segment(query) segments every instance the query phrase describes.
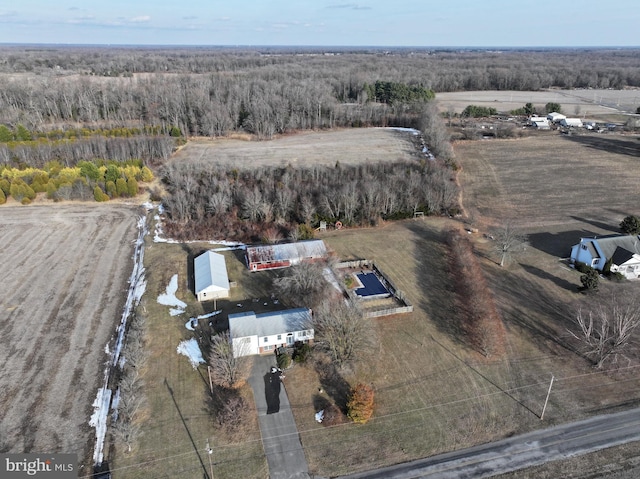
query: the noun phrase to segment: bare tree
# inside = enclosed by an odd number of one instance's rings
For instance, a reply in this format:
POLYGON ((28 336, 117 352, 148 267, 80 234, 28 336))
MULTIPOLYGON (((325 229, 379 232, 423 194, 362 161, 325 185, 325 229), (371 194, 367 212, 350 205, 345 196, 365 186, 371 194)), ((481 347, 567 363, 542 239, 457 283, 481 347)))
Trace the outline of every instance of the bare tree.
POLYGON ((506 220, 499 229, 495 230, 494 235, 494 251, 500 258, 500 266, 503 267, 507 261, 521 253, 524 252, 528 244, 527 236, 518 229, 511 220, 506 220))
POLYGON ((353 301, 347 302, 340 300, 333 302, 325 302, 314 312, 313 323, 316 344, 328 352, 334 362, 340 365, 358 358, 360 354, 374 344, 373 333, 360 308, 353 301))
POLYGON ((297 306, 301 306, 313 308, 325 300, 329 289, 329 283, 324 279, 323 274, 324 263, 313 263, 305 262, 287 269, 282 277, 274 279, 274 287, 279 297, 285 302, 297 306))
MULTIPOLYGON (((237 388, 248 378, 250 367, 250 359, 242 355, 242 351, 234 350, 231 338, 228 331, 212 337, 209 352, 209 365, 211 368, 212 379, 215 384, 228 388, 237 388)), ((243 346, 237 344, 236 349, 243 346)))
POLYGON ((591 357, 596 367, 600 369, 609 358, 615 358, 625 350, 631 339, 633 331, 640 325, 640 302, 630 289, 621 294, 612 294, 604 300, 600 297, 594 298, 593 302, 584 308, 579 308, 574 321, 576 330, 568 329, 569 334, 580 341, 584 347, 584 353, 591 357))

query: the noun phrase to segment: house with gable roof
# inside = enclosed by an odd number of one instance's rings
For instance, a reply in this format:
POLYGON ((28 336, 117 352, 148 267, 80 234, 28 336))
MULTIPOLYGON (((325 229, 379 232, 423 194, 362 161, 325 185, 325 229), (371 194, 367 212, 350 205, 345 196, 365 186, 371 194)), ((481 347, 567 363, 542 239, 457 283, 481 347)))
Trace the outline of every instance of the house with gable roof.
POLYGON ((573 246, 571 252, 571 262, 574 263, 578 262, 583 263, 602 272, 609 261, 611 272, 617 272, 622 274, 628 279, 636 279, 640 277, 640 237, 633 235, 623 235, 618 234, 589 238, 581 238, 579 243, 573 246))
POLYGON ((257 314, 252 311, 228 315, 230 335, 234 357, 272 353, 277 347, 291 347, 297 342, 307 343, 313 340, 314 334, 311 324, 311 310, 304 308, 303 308, 257 314))

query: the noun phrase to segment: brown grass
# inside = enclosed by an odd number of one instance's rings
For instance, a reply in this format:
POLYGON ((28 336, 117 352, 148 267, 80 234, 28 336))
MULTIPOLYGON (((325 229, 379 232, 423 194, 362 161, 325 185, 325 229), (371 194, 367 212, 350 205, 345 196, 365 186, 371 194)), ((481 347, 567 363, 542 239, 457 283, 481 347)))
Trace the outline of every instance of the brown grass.
POLYGON ((529 91, 483 91, 441 92, 436 95, 440 112, 446 112, 450 110, 456 113, 460 113, 470 104, 498 109, 499 112, 508 112, 522 107, 527 103, 531 103, 540 111, 544 112, 545 103, 554 102, 560 104, 565 115, 593 118, 598 118, 602 115, 609 115, 613 112, 634 111, 637 105, 638 90, 608 90, 567 90, 529 91))
POLYGON ((333 166, 338 162, 345 164, 358 164, 364 162, 395 161, 399 159, 416 158, 420 150, 413 144, 414 136, 408 132, 384 128, 364 128, 360 129, 337 129, 326 132, 306 131, 280 137, 270 141, 249 141, 245 138, 231 138, 191 141, 175 155, 171 161, 204 163, 211 162, 218 164, 252 168, 262 166, 285 166, 289 165, 302 167, 317 165, 333 166))
MULTIPOLYGON (((141 437, 134 453, 130 456, 116 449, 111 462, 115 478, 175 477, 200 479, 209 474, 209 457, 206 451, 206 442, 209 438, 212 449, 213 472, 216 479, 244 477, 251 478, 265 478, 267 471, 256 414, 249 414, 248 420, 237 429, 230 432, 216 426, 210 414, 208 401, 209 389, 206 366, 193 370, 186 357, 176 354, 176 347, 180 341, 194 335, 183 326, 188 318, 204 313, 203 305, 196 301, 187 279, 192 246, 148 242, 145 257, 148 284, 142 305, 147 311, 147 348, 150 353, 147 372, 144 377, 149 419, 143 424, 141 437), (167 307, 158 304, 156 300, 158 294, 164 291, 172 275, 179 274, 179 286, 177 297, 188 303, 187 314, 171 318, 167 307)), ((233 252, 225 252, 233 281, 237 270, 233 252)), ((246 384, 239 392, 248 404, 254 405, 251 388, 246 384)), ((204 305, 209 311, 214 306, 208 303, 204 305)), ((202 335, 209 330, 205 326, 202 335)))
POLYGON ((460 177, 464 190, 463 200, 467 210, 491 222, 512 216, 523 226, 544 231, 555 225, 581 224, 602 229, 615 229, 624 216, 637 212, 637 186, 640 182, 640 169, 638 165, 640 145, 636 136, 595 134, 568 136, 560 134, 542 137, 532 137, 515 140, 473 141, 456 143, 455 149, 458 160, 463 169, 460 177))

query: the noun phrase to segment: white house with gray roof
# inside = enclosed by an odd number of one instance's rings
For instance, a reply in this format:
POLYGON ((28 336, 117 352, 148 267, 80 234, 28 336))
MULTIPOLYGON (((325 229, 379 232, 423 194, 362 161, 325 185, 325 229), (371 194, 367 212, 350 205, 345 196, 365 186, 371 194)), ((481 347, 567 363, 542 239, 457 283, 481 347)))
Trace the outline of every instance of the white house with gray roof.
POLYGON ((608 235, 606 236, 587 238, 581 238, 580 242, 572 247, 571 254, 571 261, 583 263, 599 271, 603 271, 607 262, 610 261, 610 268, 612 272, 618 272, 624 275, 628 279, 637 279, 640 275, 640 237, 633 235, 608 235))
POLYGON ((229 297, 230 289, 230 285, 227 272, 225 257, 222 255, 211 251, 207 251, 194 259, 195 293, 199 302, 229 297))
POLYGON ((304 308, 300 308, 281 311, 257 314, 253 311, 233 314, 228 315, 230 334, 234 357, 262 354, 272 352, 278 347, 293 346, 295 342, 308 342, 314 339, 314 331, 311 326, 311 310, 304 308))

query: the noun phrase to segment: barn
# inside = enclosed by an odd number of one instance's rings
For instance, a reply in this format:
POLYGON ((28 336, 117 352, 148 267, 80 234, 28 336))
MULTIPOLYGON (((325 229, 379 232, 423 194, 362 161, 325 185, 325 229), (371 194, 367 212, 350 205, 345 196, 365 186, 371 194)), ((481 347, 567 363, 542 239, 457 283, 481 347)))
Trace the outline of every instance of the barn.
POLYGON ((322 240, 311 240, 293 243, 270 245, 263 245, 247 247, 247 265, 251 271, 257 271, 289 267, 300 263, 304 261, 312 261, 327 258, 328 254, 326 246, 322 240))
POLYGON ((230 286, 227 273, 225 258, 223 255, 211 251, 207 251, 194 259, 195 293, 199 302, 229 297, 230 286))
POLYGON ((257 314, 252 311, 228 315, 230 336, 232 343, 234 357, 272 353, 277 347, 291 347, 297 342, 308 342, 313 340, 314 332, 311 326, 311 310, 303 308, 257 314))

